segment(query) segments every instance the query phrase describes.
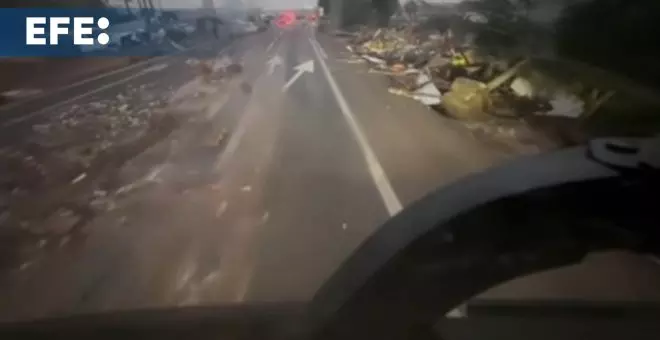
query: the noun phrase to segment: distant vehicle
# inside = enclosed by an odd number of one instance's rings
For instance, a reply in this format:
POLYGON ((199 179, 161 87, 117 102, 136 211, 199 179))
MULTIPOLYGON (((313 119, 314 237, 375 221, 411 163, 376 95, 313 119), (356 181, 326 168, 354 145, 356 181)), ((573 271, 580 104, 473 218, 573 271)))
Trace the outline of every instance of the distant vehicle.
POLYGON ((247 21, 253 24, 257 27, 258 32, 262 32, 267 30, 270 23, 266 21, 263 17, 264 16, 258 15, 260 16, 250 16, 247 21))
POLYGON ((275 18, 275 16, 271 14, 263 14, 261 18, 264 23, 268 25, 270 25, 275 18))

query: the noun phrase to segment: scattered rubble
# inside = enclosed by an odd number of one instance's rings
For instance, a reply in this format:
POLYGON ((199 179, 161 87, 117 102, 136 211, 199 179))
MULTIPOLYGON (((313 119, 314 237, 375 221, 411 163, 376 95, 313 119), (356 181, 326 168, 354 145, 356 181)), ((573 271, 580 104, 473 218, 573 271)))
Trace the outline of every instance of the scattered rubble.
MULTIPOLYGON (((5 136, 5 144, 0 150, 0 230, 4 239, 12 239, 3 250, 0 271, 6 266, 16 268, 28 258, 33 258, 54 248, 63 247, 78 236, 86 234, 85 225, 99 213, 115 210, 123 205, 121 200, 146 184, 156 184, 160 181, 159 174, 164 165, 153 168, 153 162, 147 170, 134 165, 132 161, 146 150, 170 135, 183 124, 199 124, 196 120, 206 111, 203 106, 191 113, 189 104, 202 102, 208 107, 210 100, 193 100, 195 92, 216 93, 242 79, 234 76, 242 72, 242 65, 230 59, 211 59, 212 67, 208 75, 193 72, 197 77, 188 87, 179 85, 166 87, 154 83, 128 84, 113 97, 90 96, 91 100, 82 100, 72 104, 58 106, 41 116, 39 122, 21 132, 19 138, 5 136)), ((176 145, 176 135, 171 142, 153 161, 162 163, 176 145)), ((127 220, 125 216, 119 224, 127 220)))
MULTIPOLYGON (((488 24, 487 18, 471 14, 463 17, 435 16, 424 21, 410 22, 403 25, 376 29, 363 27, 350 32, 342 32, 342 36, 347 38, 347 49, 353 56, 340 61, 346 63, 367 63, 370 73, 386 75, 392 81, 388 93, 413 99, 446 115, 460 120, 496 124, 498 120, 516 120, 522 125, 526 124, 525 118, 531 116, 565 117, 577 120, 576 124, 602 106, 614 95, 613 91, 603 93, 596 99, 588 95, 596 86, 576 85, 565 80, 558 81, 553 73, 543 69, 537 64, 548 63, 521 55, 497 55, 492 51, 477 45, 476 33, 465 28, 479 24, 484 25, 488 24)), ((507 135, 515 139, 516 132, 496 135, 507 135)))
MULTIPOLYGON (((90 210, 111 210, 114 206, 112 197, 130 191, 132 186, 121 186, 113 177, 122 165, 171 132, 187 117, 174 118, 172 97, 182 100, 193 98, 188 91, 177 97, 175 93, 183 92, 172 87, 168 91, 155 88, 155 84, 129 85, 114 97, 64 106, 45 116, 39 123, 32 126, 30 133, 0 149, 0 184, 0 211, 3 217, 2 225, 25 225, 20 229, 28 234, 57 235, 66 234, 84 219, 78 212, 90 210), (65 206, 71 205, 72 209, 60 210, 65 206)), ((214 79, 242 72, 242 66, 230 61, 217 62, 211 73, 214 79)))

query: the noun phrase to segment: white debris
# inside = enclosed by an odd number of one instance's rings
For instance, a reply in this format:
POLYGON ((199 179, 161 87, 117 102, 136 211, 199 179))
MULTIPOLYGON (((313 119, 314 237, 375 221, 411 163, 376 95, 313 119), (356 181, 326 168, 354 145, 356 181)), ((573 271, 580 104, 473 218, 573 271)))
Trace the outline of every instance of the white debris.
POLYGON ((248 185, 247 185, 241 188, 242 193, 243 192, 250 192, 252 191, 252 187, 248 185))
POLYGON ((386 61, 385 60, 370 56, 366 55, 365 56, 361 56, 365 59, 373 63, 381 65, 385 65, 386 63, 386 61))
POLYGON ((215 60, 214 64, 212 66, 212 72, 216 72, 227 67, 233 63, 231 59, 228 56, 224 56, 220 58, 215 60))
POLYGON ((108 211, 112 211, 116 209, 117 208, 117 204, 113 201, 109 200, 104 203, 106 203, 105 210, 108 211))
POLYGON ((100 102, 94 102, 89 104, 92 109, 102 109, 107 107, 104 103, 100 102))
POLYGON ((180 290, 186 287, 189 283, 196 271, 196 266, 194 263, 190 265, 185 267, 181 273, 178 280, 177 281, 176 290, 180 290))
POLYGON ((266 211, 262 216, 262 223, 264 223, 268 222, 270 215, 268 211, 266 211))
POLYGON ((46 246, 47 244, 47 240, 43 239, 42 239, 37 243, 37 247, 40 248, 42 248, 46 246))
POLYGON ((200 282, 200 285, 206 285, 212 282, 217 279, 220 275, 220 273, 216 271, 211 273, 210 273, 203 278, 200 282))
POLYGON ((351 58, 349 59, 338 59, 337 61, 339 62, 351 64, 359 64, 367 62, 363 59, 351 58))
POLYGON ((138 182, 131 183, 122 187, 115 191, 115 194, 121 194, 129 192, 140 186, 141 182, 142 181, 136 181, 138 182))
POLYGON ((228 202, 227 201, 223 201, 220 205, 216 211, 216 217, 218 218, 222 216, 226 211, 228 206, 228 202))
POLYGON ((463 17, 463 19, 469 21, 473 23, 482 24, 486 24, 490 21, 489 20, 487 16, 481 13, 477 12, 466 12, 463 17))
POLYGON ((75 178, 71 181, 71 184, 75 184, 81 181, 88 176, 87 175, 86 173, 81 173, 80 175, 75 178))
POLYGON ((532 98, 535 96, 535 91, 533 86, 530 81, 526 79, 521 77, 516 77, 513 81, 510 86, 511 90, 519 97, 532 98))
POLYGON ((419 101, 428 106, 437 105, 441 104, 441 98, 442 94, 433 83, 428 75, 420 72, 416 80, 416 84, 420 87, 413 92, 413 98, 419 101))
POLYGON ((573 118, 577 118, 581 116, 584 111, 584 103, 581 99, 576 96, 569 94, 560 92, 556 94, 554 98, 550 100, 550 104, 552 105, 553 109, 545 113, 545 115, 552 116, 560 116, 573 118))
POLYGON ((39 89, 14 89, 16 90, 11 90, 0 93, 0 95, 1 95, 5 97, 19 99, 37 95, 42 93, 43 91, 39 89))
POLYGON ((143 71, 144 73, 155 72, 161 71, 169 67, 169 65, 165 63, 161 63, 161 64, 154 65, 148 68, 143 71))
POLYGON ((161 165, 153 169, 152 170, 145 178, 146 181, 152 182, 156 181, 157 177, 162 171, 164 167, 165 166, 161 165))
POLYGON ((345 230, 346 230, 348 226, 347 223, 342 223, 342 229, 345 230))

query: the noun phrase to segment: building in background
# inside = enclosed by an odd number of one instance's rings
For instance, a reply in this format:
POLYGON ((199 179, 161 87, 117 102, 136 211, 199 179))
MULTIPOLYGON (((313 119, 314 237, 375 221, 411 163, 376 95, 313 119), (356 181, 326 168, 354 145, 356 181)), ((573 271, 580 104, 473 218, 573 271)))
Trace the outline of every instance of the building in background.
POLYGON ((202 8, 208 16, 209 15, 215 16, 216 14, 216 5, 214 0, 203 0, 202 4, 202 8))

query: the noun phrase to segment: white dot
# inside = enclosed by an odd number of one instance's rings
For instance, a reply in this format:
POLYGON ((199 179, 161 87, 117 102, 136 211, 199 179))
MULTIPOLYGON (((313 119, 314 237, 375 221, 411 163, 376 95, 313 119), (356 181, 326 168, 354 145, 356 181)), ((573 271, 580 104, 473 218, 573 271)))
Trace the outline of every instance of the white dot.
POLYGON ((106 29, 109 27, 110 23, 108 19, 104 17, 100 17, 97 23, 97 24, 100 29, 106 29))
POLYGON ((107 45, 108 44, 110 39, 109 38, 108 34, 104 33, 100 33, 97 39, 99 43, 103 45, 107 45))

